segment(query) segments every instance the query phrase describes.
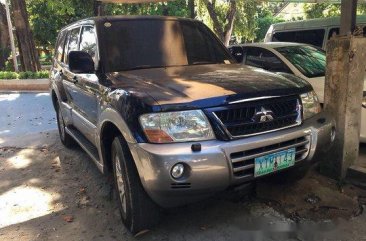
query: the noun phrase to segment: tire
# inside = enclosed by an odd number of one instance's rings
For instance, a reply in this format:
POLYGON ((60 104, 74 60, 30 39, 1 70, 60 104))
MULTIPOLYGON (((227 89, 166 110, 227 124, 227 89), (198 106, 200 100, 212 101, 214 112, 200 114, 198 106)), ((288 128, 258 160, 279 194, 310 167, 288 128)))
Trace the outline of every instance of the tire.
POLYGON ((295 183, 299 181, 305 177, 308 172, 310 168, 310 165, 305 165, 307 164, 297 167, 293 167, 293 168, 289 170, 285 170, 274 175, 270 176, 267 177, 266 180, 272 183, 279 184, 286 184, 295 183))
POLYGON ((143 188, 133 160, 128 148, 121 136, 116 136, 112 144, 111 155, 113 166, 113 172, 115 188, 117 194, 118 204, 122 221, 131 233, 135 234, 141 231, 150 229, 158 223, 160 218, 160 211, 158 206, 152 201, 143 188))
POLYGON ((65 147, 70 148, 74 147, 76 143, 75 142, 73 138, 66 132, 64 118, 63 120, 62 112, 59 107, 59 105, 56 106, 57 123, 60 139, 62 143, 65 147))

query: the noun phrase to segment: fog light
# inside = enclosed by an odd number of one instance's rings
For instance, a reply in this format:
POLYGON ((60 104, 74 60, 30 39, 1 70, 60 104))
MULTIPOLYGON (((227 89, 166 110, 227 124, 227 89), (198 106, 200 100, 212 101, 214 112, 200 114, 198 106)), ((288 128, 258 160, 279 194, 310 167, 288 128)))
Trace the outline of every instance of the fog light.
POLYGON ((171 176, 176 179, 178 179, 182 177, 184 173, 184 165, 180 163, 179 163, 175 165, 174 165, 171 170, 171 176))

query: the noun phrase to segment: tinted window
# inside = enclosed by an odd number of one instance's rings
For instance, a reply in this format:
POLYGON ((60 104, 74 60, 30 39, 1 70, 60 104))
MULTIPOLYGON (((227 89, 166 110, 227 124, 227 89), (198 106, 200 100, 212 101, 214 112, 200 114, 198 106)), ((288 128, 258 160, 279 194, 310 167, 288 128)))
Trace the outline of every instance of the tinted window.
POLYGON ((180 66, 186 65, 231 62, 232 58, 226 49, 203 24, 195 22, 170 20, 141 20, 115 21, 103 25, 102 32, 103 38, 99 39, 101 40, 105 50, 105 55, 106 71, 109 72, 133 69, 157 67, 180 66))
POLYGON ((78 44, 79 34, 80 28, 76 28, 71 30, 68 36, 68 45, 66 53, 66 61, 64 62, 68 63, 67 57, 68 59, 68 54, 72 51, 77 51, 78 49, 78 44))
POLYGON ((328 36, 328 40, 334 35, 339 35, 340 29, 341 28, 334 28, 330 29, 328 36))
POLYGON ((293 42, 304 43, 314 45, 320 47, 322 47, 324 38, 325 30, 323 29, 315 29, 313 30, 289 31, 290 32, 280 32, 274 33, 272 41, 277 42, 293 42))
POLYGON ((95 28, 92 26, 84 26, 82 32, 80 39, 80 50, 89 53, 93 59, 96 65, 96 56, 97 46, 95 34, 95 28))
POLYGON ((263 68, 270 71, 275 72, 281 72, 292 73, 290 69, 274 54, 268 50, 256 47, 248 47, 250 48, 246 48, 246 55, 245 64, 256 67, 263 68))
POLYGON ((311 78, 316 77, 325 76, 326 56, 324 51, 314 47, 310 46, 290 46, 288 47, 284 47, 276 48, 276 50, 282 54, 286 58, 302 73, 307 77, 311 78))
POLYGON ((189 65, 211 63, 224 63, 224 60, 228 58, 227 52, 223 50, 222 46, 221 46, 208 30, 200 24, 196 24, 189 22, 181 22, 181 26, 185 45, 185 50, 187 57, 188 63, 189 65))
POLYGON ((63 54, 64 50, 65 42, 66 31, 62 31, 64 32, 61 32, 56 45, 55 54, 55 59, 56 59, 60 62, 62 62, 63 58, 63 54))
POLYGON ((237 61, 239 63, 243 62, 244 53, 243 52, 243 48, 239 46, 233 46, 229 48, 229 50, 232 55, 237 61))

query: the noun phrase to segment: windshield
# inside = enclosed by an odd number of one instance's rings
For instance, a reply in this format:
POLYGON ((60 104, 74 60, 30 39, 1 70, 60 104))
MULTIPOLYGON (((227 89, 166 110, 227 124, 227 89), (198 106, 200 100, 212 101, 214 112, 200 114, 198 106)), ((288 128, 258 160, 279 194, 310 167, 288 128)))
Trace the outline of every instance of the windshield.
POLYGON ((102 34, 105 53, 103 61, 107 72, 114 72, 127 70, 175 66, 233 63, 232 57, 221 43, 215 38, 210 30, 200 22, 178 20, 144 19, 130 19, 126 20, 116 20, 102 24, 102 34))
POLYGON ((305 45, 303 46, 291 46, 275 48, 281 54, 290 62, 303 74, 307 77, 310 78, 316 77, 325 76, 326 60, 326 56, 324 51, 314 47, 305 45))

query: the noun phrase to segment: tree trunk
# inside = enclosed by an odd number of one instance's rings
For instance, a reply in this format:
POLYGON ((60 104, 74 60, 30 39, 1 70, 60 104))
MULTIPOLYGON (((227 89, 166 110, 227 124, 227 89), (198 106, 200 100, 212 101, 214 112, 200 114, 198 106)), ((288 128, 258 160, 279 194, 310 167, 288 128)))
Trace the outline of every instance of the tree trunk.
POLYGON ((31 32, 28 19, 28 13, 27 15, 25 0, 11 0, 11 6, 13 11, 14 25, 16 29, 16 33, 18 41, 18 45, 20 54, 20 58, 22 66, 22 71, 33 71, 33 72, 41 70, 38 54, 35 45, 32 32, 31 32))
POLYGON ((210 0, 203 0, 204 4, 205 4, 211 19, 213 23, 214 30, 217 35, 224 44, 224 45, 228 47, 231 36, 234 24, 235 16, 237 9, 236 0, 230 0, 229 5, 230 3, 229 8, 226 14, 225 20, 226 20, 224 24, 221 24, 215 9, 215 1, 210 2, 210 0))
POLYGON ((190 17, 191 19, 195 19, 196 17, 195 4, 194 0, 188 0, 188 6, 190 13, 190 17))
POLYGON ((105 10, 104 8, 104 4, 100 1, 94 0, 94 15, 97 16, 101 16, 105 15, 104 10, 105 10))
POLYGON ((228 46, 230 41, 233 28, 234 24, 235 16, 237 10, 236 1, 237 0, 230 0, 230 6, 226 16, 227 22, 227 23, 224 28, 224 42, 225 46, 228 46))
POLYGON ((0 3, 0 70, 4 70, 5 68, 5 64, 7 60, 10 55, 10 40, 8 27, 7 22, 5 7, 4 5, 0 3))

